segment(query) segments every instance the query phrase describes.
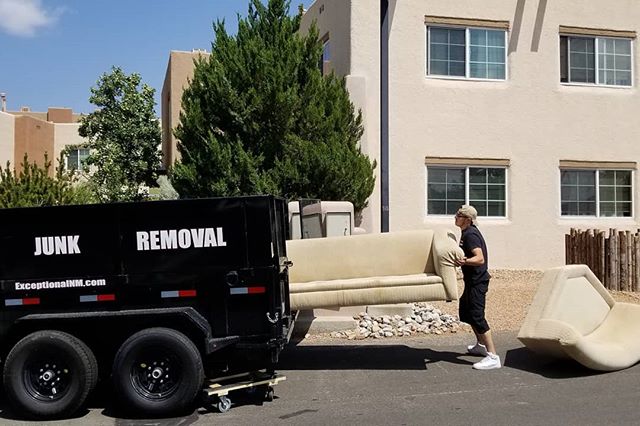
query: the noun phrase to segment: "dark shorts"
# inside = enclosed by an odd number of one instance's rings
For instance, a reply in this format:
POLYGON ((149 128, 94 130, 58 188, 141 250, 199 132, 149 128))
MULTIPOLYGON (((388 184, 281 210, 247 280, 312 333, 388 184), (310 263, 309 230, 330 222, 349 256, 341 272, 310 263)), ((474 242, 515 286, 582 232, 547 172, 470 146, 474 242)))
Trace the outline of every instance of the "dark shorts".
POLYGON ((490 330, 490 328, 485 318, 485 314, 486 294, 488 290, 489 281, 485 281, 480 283, 472 284, 465 283, 465 287, 462 295, 459 301, 459 313, 460 321, 467 323, 471 326, 476 333, 483 334, 490 330))

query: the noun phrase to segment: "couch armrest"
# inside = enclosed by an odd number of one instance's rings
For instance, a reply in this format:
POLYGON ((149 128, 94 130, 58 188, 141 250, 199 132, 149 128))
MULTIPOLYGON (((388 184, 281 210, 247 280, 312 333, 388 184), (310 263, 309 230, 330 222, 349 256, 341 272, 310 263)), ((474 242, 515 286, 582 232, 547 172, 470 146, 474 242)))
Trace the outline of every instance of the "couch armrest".
POLYGON ((455 235, 450 231, 443 229, 439 229, 434 232, 432 252, 433 256, 435 272, 442 278, 445 290, 448 300, 458 300, 458 292, 455 260, 463 257, 464 253, 458 245, 455 235))

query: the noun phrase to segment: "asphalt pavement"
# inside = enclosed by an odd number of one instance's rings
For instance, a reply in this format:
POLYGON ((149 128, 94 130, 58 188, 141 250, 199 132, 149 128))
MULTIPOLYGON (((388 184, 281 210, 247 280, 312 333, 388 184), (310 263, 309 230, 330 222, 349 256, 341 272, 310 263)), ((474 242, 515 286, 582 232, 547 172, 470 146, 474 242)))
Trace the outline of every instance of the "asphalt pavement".
MULTIPOLYGON (((313 338, 291 343, 282 354, 278 372, 288 378, 275 387, 275 399, 270 402, 259 402, 242 393, 231 394, 233 406, 227 413, 218 413, 211 407, 199 407, 186 416, 170 419, 122 419, 112 405, 109 387, 105 385, 89 401, 88 407, 75 418, 47 424, 92 425, 146 425, 175 426, 220 424, 231 425, 478 425, 640 425, 640 365, 618 372, 600 373, 589 370, 572 361, 559 361, 538 356, 522 346, 512 331, 493 336, 505 367, 497 370, 475 371, 470 366, 480 358, 463 354, 466 344, 473 343, 469 333, 451 335, 359 341, 320 339, 313 338)), ((35 424, 22 421, 1 402, 0 425, 35 424)))

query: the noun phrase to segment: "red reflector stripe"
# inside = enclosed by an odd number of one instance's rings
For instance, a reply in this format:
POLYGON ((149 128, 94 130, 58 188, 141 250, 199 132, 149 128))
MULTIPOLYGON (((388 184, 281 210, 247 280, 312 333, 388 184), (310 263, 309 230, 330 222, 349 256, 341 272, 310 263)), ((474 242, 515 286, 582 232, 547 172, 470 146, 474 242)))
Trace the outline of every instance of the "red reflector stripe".
POLYGON ((196 290, 181 290, 178 292, 179 296, 177 297, 196 297, 197 293, 196 290))
POLYGON ((265 287, 248 287, 248 293, 251 294, 259 294, 267 292, 265 287))
POLYGON ((23 298, 22 301, 23 305, 35 305, 40 304, 40 298, 23 298))
POLYGON ((103 294, 97 296, 97 301, 115 301, 115 294, 103 294))

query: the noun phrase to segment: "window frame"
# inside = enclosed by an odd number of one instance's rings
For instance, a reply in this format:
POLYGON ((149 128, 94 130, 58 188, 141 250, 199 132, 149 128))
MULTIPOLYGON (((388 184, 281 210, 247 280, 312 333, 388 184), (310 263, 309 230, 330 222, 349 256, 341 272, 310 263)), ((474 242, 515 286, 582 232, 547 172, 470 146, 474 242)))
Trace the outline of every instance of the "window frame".
POLYGON ((78 166, 75 170, 80 173, 89 171, 89 165, 83 165, 80 154, 80 150, 87 150, 87 155, 85 159, 90 155, 90 149, 85 147, 79 146, 70 146, 66 148, 66 152, 64 158, 65 164, 64 162, 64 167, 66 171, 70 171, 69 164, 69 158, 72 152, 77 155, 78 166))
POLYGON ((468 25, 456 25, 448 24, 426 23, 425 28, 426 52, 425 73, 427 78, 472 81, 499 82, 505 82, 509 80, 509 68, 508 57, 509 59, 508 44, 509 40, 508 37, 509 29, 468 25), (502 31, 504 36, 504 71, 505 75, 504 79, 474 77, 470 77, 470 30, 498 31, 502 31), (435 28, 453 30, 465 30, 465 76, 456 76, 435 74, 431 74, 431 50, 430 46, 431 34, 431 28, 435 28))
POLYGON ((464 204, 470 204, 469 197, 470 188, 469 171, 471 168, 478 169, 499 169, 504 170, 505 176, 505 180, 504 184, 505 194, 504 200, 505 206, 505 212, 504 216, 498 216, 478 215, 479 218, 495 220, 507 220, 509 216, 509 165, 471 164, 433 164, 425 163, 425 183, 424 194, 425 198, 424 215, 426 219, 449 218, 450 214, 429 213, 428 203, 429 205, 429 168, 448 169, 464 169, 464 187, 465 197, 464 204))
POLYGON ((558 214, 561 219, 578 220, 629 220, 635 220, 635 170, 632 168, 613 168, 601 167, 595 168, 583 167, 579 168, 569 167, 559 167, 558 172, 559 194, 558 192, 559 203, 558 205, 559 209, 558 214), (595 188, 595 215, 562 215, 562 171, 587 172, 594 172, 595 176, 594 182, 595 188), (600 171, 621 171, 630 172, 631 191, 630 189, 631 198, 629 201, 631 205, 630 210, 632 215, 628 216, 603 216, 600 212, 600 171))
POLYGON ((607 35, 571 34, 560 33, 558 39, 560 67, 560 85, 575 86, 600 87, 622 89, 629 89, 635 87, 635 82, 634 73, 635 69, 634 62, 635 58, 634 49, 634 45, 635 39, 631 37, 627 37, 607 35), (627 40, 630 44, 630 85, 622 85, 599 83, 600 77, 599 56, 601 40, 607 39, 616 40, 627 40), (589 39, 594 41, 594 83, 584 82, 570 81, 571 71, 571 48, 570 50, 571 39, 589 39), (562 69, 563 65, 562 60, 562 38, 566 38, 566 65, 567 81, 562 81, 562 69))

